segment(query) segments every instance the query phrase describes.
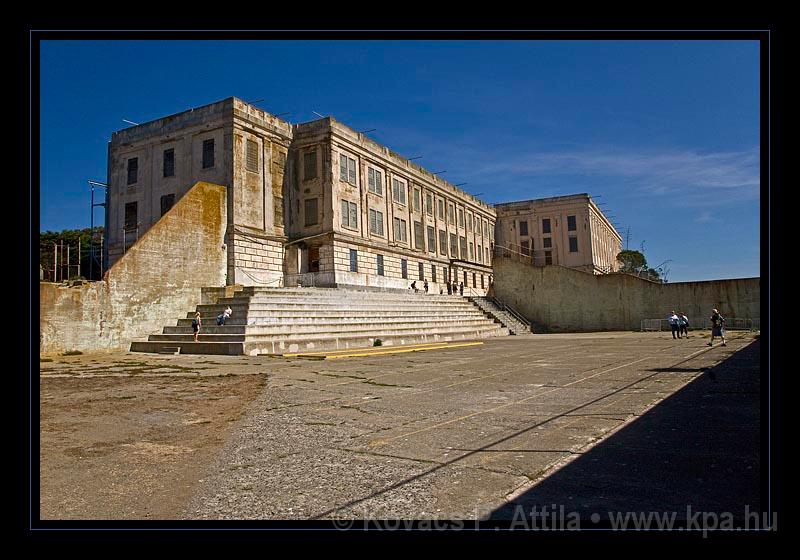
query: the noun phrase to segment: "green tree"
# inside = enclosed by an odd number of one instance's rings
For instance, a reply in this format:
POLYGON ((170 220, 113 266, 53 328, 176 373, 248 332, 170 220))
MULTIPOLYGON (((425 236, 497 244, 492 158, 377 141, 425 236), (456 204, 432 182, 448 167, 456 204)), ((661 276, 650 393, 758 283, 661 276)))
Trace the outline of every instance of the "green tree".
POLYGON ((95 262, 92 268, 93 275, 98 279, 100 269, 98 260, 102 258, 100 251, 99 239, 103 234, 103 227, 95 227, 94 231, 90 228, 76 230, 48 231, 40 232, 39 236, 40 252, 40 265, 48 272, 46 277, 52 275, 52 270, 54 263, 54 244, 59 246, 63 243, 65 248, 63 253, 59 255, 59 262, 63 256, 66 260, 66 247, 69 246, 71 268, 59 267, 59 279, 63 273, 65 280, 69 269, 69 277, 81 277, 88 278, 90 269, 89 260, 91 243, 94 237, 95 262), (78 251, 80 247, 80 271, 78 271, 78 251))
POLYGON ((633 250, 623 250, 618 254, 616 258, 622 265, 620 271, 632 274, 638 274, 643 268, 647 266, 647 262, 645 257, 641 252, 633 250))

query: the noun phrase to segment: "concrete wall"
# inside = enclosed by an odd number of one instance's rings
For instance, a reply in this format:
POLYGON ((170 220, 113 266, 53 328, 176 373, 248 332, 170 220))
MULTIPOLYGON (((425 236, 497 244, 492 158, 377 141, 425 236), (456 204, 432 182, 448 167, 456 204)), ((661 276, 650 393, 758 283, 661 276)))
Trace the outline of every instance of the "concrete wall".
POLYGON ((223 245, 227 218, 226 187, 200 182, 193 187, 107 271, 102 281, 69 288, 51 283, 40 283, 40 353, 51 353, 76 350, 128 349, 131 339, 159 332, 167 321, 193 310, 202 301, 201 288, 207 286, 225 286, 227 252, 223 245))
POLYGON ((691 323, 698 324, 700 320, 711 315, 711 308, 717 308, 727 318, 760 318, 760 278, 752 278, 659 284, 624 274, 595 275, 559 266, 534 267, 503 257, 494 257, 494 290, 496 297, 514 308, 534 323, 534 330, 543 329, 552 332, 570 332, 616 330, 640 330, 642 319, 665 318, 671 310, 686 312, 691 323))

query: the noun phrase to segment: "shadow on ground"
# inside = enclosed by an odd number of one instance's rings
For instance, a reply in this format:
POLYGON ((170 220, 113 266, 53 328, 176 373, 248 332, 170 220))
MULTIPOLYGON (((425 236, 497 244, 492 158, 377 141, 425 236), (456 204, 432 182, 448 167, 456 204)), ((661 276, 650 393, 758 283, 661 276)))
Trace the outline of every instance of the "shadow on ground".
MULTIPOLYGON (((746 511, 760 511, 759 451, 760 447, 760 342, 756 340, 723 362, 705 372, 688 385, 606 440, 571 462, 522 495, 491 513, 490 519, 513 519, 522 512, 528 517, 533 507, 577 513, 583 519, 606 519, 618 512, 677 512, 677 519, 687 519, 687 512, 728 512, 736 520, 745 518, 746 511)), ((699 370, 669 368, 654 372, 699 371, 699 370)))

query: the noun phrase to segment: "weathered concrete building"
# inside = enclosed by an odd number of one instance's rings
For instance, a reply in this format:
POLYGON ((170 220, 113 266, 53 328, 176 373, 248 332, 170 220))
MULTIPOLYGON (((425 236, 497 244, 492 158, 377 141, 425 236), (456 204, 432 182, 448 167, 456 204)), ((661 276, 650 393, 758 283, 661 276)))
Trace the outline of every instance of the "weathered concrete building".
POLYGON ((485 293, 491 274, 491 247, 494 235, 495 209, 330 117, 295 126, 238 99, 228 99, 113 133, 109 148, 107 227, 107 266, 112 264, 198 180, 227 186, 227 283, 249 285, 291 285, 340 286, 351 285, 406 289, 412 280, 428 281, 435 292, 442 282, 456 280, 473 292, 485 293))
POLYGON ((560 265, 596 274, 618 271, 619 266, 616 257, 621 250, 621 236, 587 193, 498 204, 494 207, 497 212, 497 244, 523 255, 530 255, 536 265, 560 265))

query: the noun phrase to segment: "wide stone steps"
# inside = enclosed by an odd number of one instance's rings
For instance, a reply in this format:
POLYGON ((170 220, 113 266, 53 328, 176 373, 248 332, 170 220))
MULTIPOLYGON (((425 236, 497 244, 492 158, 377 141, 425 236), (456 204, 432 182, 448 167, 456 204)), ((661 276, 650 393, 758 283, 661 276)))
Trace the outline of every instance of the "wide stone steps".
MULTIPOLYGON (((209 334, 245 334, 253 336, 292 333, 297 334, 302 333, 335 332, 358 332, 376 329, 374 324, 359 322, 334 322, 330 321, 317 323, 297 323, 285 324, 276 322, 272 324, 227 325, 219 326, 214 323, 208 326, 202 325, 200 337, 209 334)), ((410 320, 406 319, 396 320, 381 320, 380 325, 384 327, 401 328, 436 329, 449 327, 454 325, 465 326, 483 326, 487 324, 485 318, 473 317, 469 319, 455 318, 441 318, 434 321, 429 319, 410 320)), ((193 335, 193 328, 189 326, 164 327, 163 334, 168 335, 182 334, 193 335)))
POLYGON ((163 332, 132 343, 130 351, 196 353, 205 354, 239 354, 282 353, 311 350, 340 349, 372 346, 379 338, 381 345, 392 345, 469 339, 509 335, 509 330, 486 314, 473 303, 462 297, 390 292, 307 288, 295 289, 245 288, 231 297, 219 299, 217 303, 197 305, 196 311, 200 312, 203 324, 196 343, 191 325, 195 312, 189 312, 172 326, 163 327, 163 332), (216 326, 216 317, 229 305, 234 313, 223 326, 216 326))

